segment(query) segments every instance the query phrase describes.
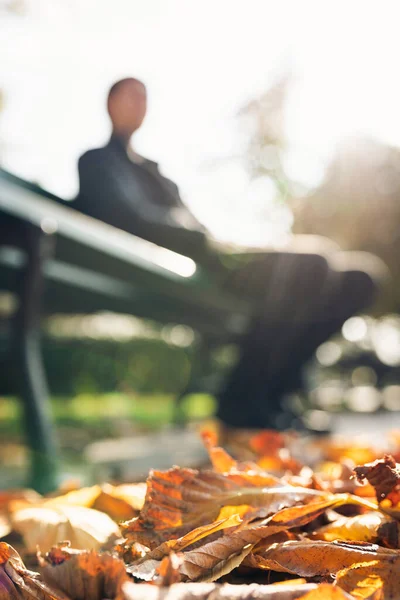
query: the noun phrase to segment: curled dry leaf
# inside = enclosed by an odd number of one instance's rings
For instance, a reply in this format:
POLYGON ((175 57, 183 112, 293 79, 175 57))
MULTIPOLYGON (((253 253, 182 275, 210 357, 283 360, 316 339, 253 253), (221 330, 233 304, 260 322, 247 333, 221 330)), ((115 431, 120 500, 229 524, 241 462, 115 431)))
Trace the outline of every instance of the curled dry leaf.
POLYGON ((3 542, 0 542, 0 600, 72 600, 67 595, 44 582, 39 574, 26 569, 19 555, 14 548, 3 542))
POLYGON ((354 471, 358 481, 361 483, 366 479, 374 487, 376 495, 378 501, 385 499, 388 495, 398 491, 400 487, 400 468, 392 456, 386 454, 383 459, 376 460, 370 463, 355 467, 354 471))
MULTIPOLYGON (((206 583, 184 583, 176 584, 168 588, 161 589, 153 585, 145 584, 136 584, 129 582, 123 587, 124 600, 295 600, 299 598, 304 598, 307 593, 318 589, 318 584, 293 585, 289 582, 282 586, 253 584, 247 585, 237 585, 206 583)), ((330 600, 341 600, 348 597, 343 595, 335 597, 323 596, 311 597, 311 600, 325 599, 330 600)))
POLYGON ((72 546, 78 549, 92 549, 97 550, 112 540, 120 537, 120 530, 114 521, 104 513, 91 509, 73 505, 61 505, 55 504, 46 506, 37 506, 21 509, 12 515, 12 527, 23 536, 25 545, 29 552, 35 552, 38 545, 42 551, 48 551, 53 546, 65 540, 69 540, 72 546))
MULTIPOLYGON (((288 529, 301 527, 309 523, 329 509, 354 501, 352 497, 345 495, 341 497, 332 496, 327 499, 312 502, 308 504, 284 509, 278 512, 271 517, 257 522, 245 523, 231 530, 227 530, 224 535, 215 540, 210 541, 194 549, 182 549, 183 560, 180 571, 185 578, 192 581, 212 582, 227 574, 242 563, 245 559, 261 541, 273 536, 288 529)), ((136 565, 131 565, 127 570, 139 578, 147 566, 154 569, 154 565, 146 562, 147 555, 141 562, 139 571, 136 565)), ((147 570, 147 578, 149 575, 149 570, 147 570)), ((354 499, 358 503, 360 499, 354 499)))
POLYGON ((80 551, 72 550, 67 546, 53 547, 44 557, 38 556, 43 578, 48 584, 56 587, 61 590, 73 600, 123 600, 122 586, 129 579, 126 573, 124 562, 108 554, 99 554, 94 551, 80 551))
POLYGON ((400 524, 394 519, 378 511, 369 511, 369 512, 351 517, 340 517, 327 525, 318 529, 312 536, 313 539, 321 539, 327 541, 333 541, 337 540, 346 541, 360 541, 378 543, 383 546, 391 548, 398 548, 400 537, 400 524))
POLYGON ((399 557, 398 551, 382 548, 374 544, 363 543, 339 542, 330 543, 322 541, 305 541, 291 541, 280 544, 274 544, 259 554, 253 555, 247 559, 246 564, 253 567, 294 574, 304 577, 328 577, 346 567, 350 567, 356 563, 377 560, 389 563, 399 557))
POLYGON ((145 504, 138 518, 122 525, 123 534, 129 541, 142 543, 152 549, 164 541, 182 536, 193 529, 211 522, 217 519, 221 509, 226 506, 244 505, 251 507, 262 507, 269 515, 286 506, 290 506, 300 502, 310 501, 317 497, 325 497, 324 492, 298 487, 287 486, 275 487, 275 478, 255 472, 220 474, 209 471, 200 472, 195 470, 176 467, 166 472, 152 471, 148 480, 145 504))
POLYGON ((211 536, 227 528, 231 528, 240 524, 241 520, 237 515, 233 515, 227 518, 202 527, 197 528, 184 536, 175 540, 169 540, 163 543, 159 546, 127 567, 127 571, 137 578, 149 581, 155 578, 158 569, 162 560, 172 552, 180 552, 203 539, 211 536))

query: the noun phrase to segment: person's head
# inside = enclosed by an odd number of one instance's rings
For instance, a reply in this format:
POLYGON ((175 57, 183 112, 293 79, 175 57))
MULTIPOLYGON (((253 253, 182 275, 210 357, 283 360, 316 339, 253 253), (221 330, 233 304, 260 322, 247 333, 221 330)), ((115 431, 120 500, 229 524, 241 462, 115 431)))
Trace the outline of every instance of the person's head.
POLYGON ((147 101, 146 88, 142 82, 134 78, 125 78, 115 83, 111 88, 108 95, 107 104, 108 111, 115 131, 124 136, 129 137, 140 127, 146 115, 147 101))

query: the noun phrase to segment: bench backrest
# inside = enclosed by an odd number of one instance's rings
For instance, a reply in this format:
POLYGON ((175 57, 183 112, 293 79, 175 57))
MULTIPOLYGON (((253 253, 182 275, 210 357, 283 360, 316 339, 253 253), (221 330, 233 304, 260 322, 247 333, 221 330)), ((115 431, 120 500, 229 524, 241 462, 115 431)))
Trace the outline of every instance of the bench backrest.
MULTIPOLYGON (((45 266, 48 283, 46 294, 46 312, 88 312, 102 309, 123 312, 164 322, 183 322, 213 337, 236 335, 245 328, 249 314, 249 306, 233 295, 223 291, 207 272, 189 258, 178 254, 81 214, 68 206, 59 198, 5 171, 0 171, 0 219, 30 224, 54 236, 55 240, 54 258, 45 266)), ((13 275, 24 263, 23 249, 2 247, 0 239, 0 284, 9 289, 13 287, 13 275)))

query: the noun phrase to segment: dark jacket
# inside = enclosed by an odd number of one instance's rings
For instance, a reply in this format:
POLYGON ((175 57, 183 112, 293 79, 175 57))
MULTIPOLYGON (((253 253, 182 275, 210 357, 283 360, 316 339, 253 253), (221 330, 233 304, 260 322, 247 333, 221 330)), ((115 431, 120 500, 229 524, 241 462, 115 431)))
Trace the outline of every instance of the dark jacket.
POLYGON ((78 161, 80 191, 76 203, 76 208, 87 215, 97 218, 119 228, 163 246, 196 258, 203 252, 206 242, 204 229, 181 200, 178 188, 175 183, 161 175, 155 162, 145 159, 140 163, 133 162, 129 157, 123 145, 119 139, 112 137, 105 147, 88 151, 78 161), (184 226, 184 222, 189 223, 189 227, 184 226))

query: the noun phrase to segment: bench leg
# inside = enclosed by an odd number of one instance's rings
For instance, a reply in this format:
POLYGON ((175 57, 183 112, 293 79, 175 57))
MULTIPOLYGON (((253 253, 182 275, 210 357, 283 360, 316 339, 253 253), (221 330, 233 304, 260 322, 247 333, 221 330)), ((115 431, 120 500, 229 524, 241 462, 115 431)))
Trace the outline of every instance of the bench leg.
POLYGON ((23 403, 24 417, 27 441, 31 454, 30 486, 43 494, 57 488, 57 455, 51 416, 51 407, 48 394, 46 378, 42 361, 40 337, 41 302, 44 284, 43 267, 51 252, 53 239, 36 228, 28 227, 24 241, 24 246, 27 251, 27 261, 22 278, 20 293, 20 305, 16 315, 14 336, 15 348, 15 356, 18 375, 20 392, 23 403))

